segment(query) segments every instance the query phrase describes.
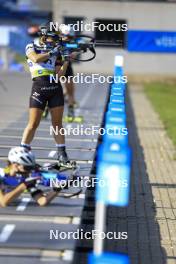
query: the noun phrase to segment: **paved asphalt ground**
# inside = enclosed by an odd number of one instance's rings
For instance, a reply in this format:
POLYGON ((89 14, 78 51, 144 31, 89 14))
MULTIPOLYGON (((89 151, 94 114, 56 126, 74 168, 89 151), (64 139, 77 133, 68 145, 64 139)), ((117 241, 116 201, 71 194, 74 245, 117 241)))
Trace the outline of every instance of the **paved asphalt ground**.
MULTIPOLYGON (((58 197, 48 206, 44 208, 38 207, 27 194, 22 195, 17 201, 7 208, 0 210, 0 263, 13 264, 65 263, 70 263, 73 257, 73 253, 76 245, 76 241, 72 239, 68 240, 54 239, 49 238, 49 230, 68 231, 76 231, 80 224, 83 207, 85 204, 85 188, 82 194, 73 199, 67 199, 62 197, 58 197)), ((31 86, 31 81, 27 74, 5 73, 0 75, 0 110, 1 114, 0 119, 0 167, 5 166, 8 152, 11 147, 19 145, 24 128, 27 122, 28 114, 27 110, 29 97, 31 86)), ((103 115, 107 92, 107 85, 83 85, 77 85, 77 99, 80 105, 77 112, 84 116, 84 127, 89 127, 92 125, 100 125, 103 115)), ((67 147, 70 158, 76 160, 80 167, 80 176, 89 178, 97 142, 97 135, 91 136, 79 136, 69 135, 66 140, 67 147)), ((36 136, 32 144, 33 150, 39 163, 42 163, 55 161, 55 156, 51 158, 47 156, 55 149, 55 144, 53 139, 50 135, 50 117, 47 121, 43 119, 37 131, 36 136)), ((75 190, 67 190, 68 193, 75 190)), ((75 124, 70 125, 75 127, 75 124)))
MULTIPOLYGON (((133 156, 131 180, 131 194, 129 207, 125 208, 108 207, 107 214, 106 231, 128 232, 128 240, 111 240, 105 241, 105 251, 129 253, 131 264, 176 264, 176 195, 175 188, 176 184, 175 175, 176 170, 175 149, 165 132, 163 125, 145 95, 141 85, 130 85, 127 94, 127 108, 129 139, 133 152, 133 156)), ((67 263, 71 262, 74 250, 76 245, 77 253, 74 259, 75 264, 86 264, 86 253, 92 247, 92 241, 54 240, 49 240, 49 229, 55 229, 69 231, 73 231, 78 228, 84 228, 84 231, 91 231, 94 227, 94 192, 88 189, 85 195, 85 189, 82 195, 74 199, 67 199, 59 197, 49 206, 45 208, 39 208, 32 202, 26 194, 15 203, 6 209, 0 209, 0 263, 5 264, 67 263), (91 195, 87 198, 87 192, 91 195)), ((4 166, 9 147, 18 145, 27 119, 28 96, 30 92, 30 79, 25 75, 9 75, 2 74, 0 78, 8 89, 0 85, 0 109, 1 113, 0 126, 0 166, 4 166)), ((107 87, 102 85, 84 86, 77 86, 77 98, 81 103, 79 112, 85 116, 85 125, 91 124, 100 125, 106 98, 107 87)), ((91 176, 90 172, 98 137, 80 136, 69 136, 66 142, 70 157, 77 160, 81 167, 80 176, 91 176)), ((50 160, 47 153, 54 149, 54 142, 49 133, 49 120, 42 122, 33 142, 33 148, 40 163, 50 160)))
MULTIPOLYGON (((149 101, 146 97, 142 85, 132 84, 128 86, 126 102, 128 122, 129 142, 133 152, 131 178, 131 183, 130 202, 128 207, 124 208, 119 208, 108 205, 106 223, 106 232, 128 232, 128 239, 110 240, 105 240, 104 250, 111 252, 121 252, 129 255, 131 261, 130 264, 176 264, 176 176, 176 171, 175 148, 167 135, 163 125, 157 114, 149 101)), ((82 228, 91 231, 94 227, 94 211, 87 210, 82 228)), ((86 264, 85 254, 81 252, 81 248, 74 264, 86 264)), ((84 248, 90 249, 90 241, 84 241, 84 248)), ((89 203, 92 207, 93 200, 89 203)))

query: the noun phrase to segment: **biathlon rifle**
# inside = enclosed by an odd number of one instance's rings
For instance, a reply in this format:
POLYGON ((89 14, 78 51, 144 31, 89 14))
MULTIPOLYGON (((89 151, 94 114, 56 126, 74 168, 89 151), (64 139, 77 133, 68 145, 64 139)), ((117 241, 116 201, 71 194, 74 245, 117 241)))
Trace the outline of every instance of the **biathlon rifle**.
POLYGON ((87 35, 78 35, 76 37, 72 37, 70 40, 63 40, 61 37, 58 43, 58 46, 61 56, 66 57, 68 57, 70 54, 75 52, 76 53, 79 55, 80 55, 89 51, 92 54, 91 57, 84 59, 80 58, 80 56, 76 56, 71 60, 83 62, 94 60, 96 56, 96 52, 95 48, 104 46, 105 47, 117 47, 122 46, 122 43, 119 41, 114 42, 110 41, 96 41, 95 38, 92 37, 87 35))

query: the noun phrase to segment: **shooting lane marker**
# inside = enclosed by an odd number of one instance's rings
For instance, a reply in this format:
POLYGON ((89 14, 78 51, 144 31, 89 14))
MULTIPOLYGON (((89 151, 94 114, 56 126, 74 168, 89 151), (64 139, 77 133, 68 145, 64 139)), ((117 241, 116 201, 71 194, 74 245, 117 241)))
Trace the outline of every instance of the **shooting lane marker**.
POLYGON ((78 198, 83 199, 85 199, 85 193, 82 193, 78 195, 78 198))
POLYGON ((79 225, 81 221, 80 217, 73 217, 72 222, 72 224, 77 225, 79 225))
POLYGON ((15 225, 13 224, 8 224, 4 226, 0 234, 0 243, 4 243, 8 240, 15 228, 15 225))
POLYGON ((68 261, 72 261, 73 259, 74 252, 71 250, 66 250, 64 251, 63 260, 68 261))
POLYGON ((26 209, 27 205, 31 200, 31 198, 25 197, 26 198, 22 198, 21 203, 19 205, 16 209, 16 211, 24 211, 26 209))

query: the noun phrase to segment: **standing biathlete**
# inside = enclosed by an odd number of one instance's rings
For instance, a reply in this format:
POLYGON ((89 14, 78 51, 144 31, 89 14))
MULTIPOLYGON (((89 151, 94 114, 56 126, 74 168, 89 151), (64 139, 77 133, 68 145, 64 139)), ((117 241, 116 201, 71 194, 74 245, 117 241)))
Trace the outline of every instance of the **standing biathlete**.
MULTIPOLYGON (((36 130, 39 125, 42 115, 47 103, 49 108, 51 116, 52 125, 54 129, 58 128, 58 132, 62 127, 62 122, 64 107, 64 100, 62 87, 60 83, 54 84, 50 82, 50 74, 56 74, 56 66, 61 63, 59 51, 56 45, 58 36, 55 33, 45 29, 45 33, 41 32, 41 36, 33 42, 28 44, 26 47, 26 52, 27 60, 30 70, 32 78, 33 83, 32 88, 30 99, 29 120, 23 134, 21 145, 22 146, 30 150, 31 149, 30 144, 33 139, 36 130)), ((66 151, 65 146, 65 138, 63 134, 58 133, 58 135, 54 135, 58 152, 58 160, 61 166, 70 164, 66 151)), ((59 76, 64 75, 68 65, 69 61, 64 61, 60 67, 57 66, 59 76)))

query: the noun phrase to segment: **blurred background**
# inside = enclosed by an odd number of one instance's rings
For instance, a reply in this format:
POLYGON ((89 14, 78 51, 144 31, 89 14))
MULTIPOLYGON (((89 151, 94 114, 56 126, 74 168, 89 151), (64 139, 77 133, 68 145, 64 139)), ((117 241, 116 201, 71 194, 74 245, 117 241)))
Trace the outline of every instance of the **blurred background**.
MULTIPOLYGON (((131 264, 174 264, 176 260, 176 227, 175 223, 176 217, 176 183, 175 179, 176 163, 176 113, 175 109, 176 101, 176 0, 155 0, 149 1, 131 0, 125 1, 119 0, 0 0, 0 95, 1 129, 6 127, 7 122, 12 122, 23 115, 28 107, 28 98, 31 88, 31 81, 25 57, 25 45, 35 37, 39 25, 52 21, 60 23, 75 23, 80 20, 85 23, 100 22, 106 25, 110 23, 118 24, 127 24, 128 31, 112 32, 96 30, 90 34, 95 37, 97 41, 108 42, 120 42, 119 47, 107 46, 103 44, 96 48, 97 54, 96 59, 88 63, 74 63, 74 73, 80 72, 85 74, 98 73, 105 75, 113 75, 114 59, 116 54, 124 56, 124 71, 128 78, 127 97, 126 101, 130 142, 133 152, 132 185, 130 207, 123 209, 118 209, 110 207, 107 213, 107 222, 108 230, 128 230, 129 239, 125 241, 114 241, 107 242, 106 249, 110 251, 128 253, 132 260, 131 264)), ((103 101, 106 87, 99 83, 94 86, 85 84, 83 90, 81 85, 76 85, 81 95, 80 104, 87 99, 87 104, 84 109, 99 117, 103 112, 96 112, 96 102, 103 101), (90 93, 87 98, 86 93, 90 93)), ((3 144, 12 137, 17 140, 15 132, 9 128, 0 136, 3 144), (9 130, 11 135, 8 140, 9 130)), ((93 212, 89 211, 85 216, 89 218, 85 225, 92 227, 93 212)), ((85 264, 84 259, 81 263, 79 255, 76 262, 85 264)), ((21 132, 15 127, 16 134, 21 132)), ((0 158, 5 159, 5 153, 0 158)))
POLYGON ((110 41, 112 42, 119 41, 120 45, 116 47, 102 45, 96 48, 97 55, 96 59, 88 63, 74 63, 75 72, 91 73, 112 74, 114 61, 114 57, 117 53, 123 55, 125 60, 125 72, 128 76, 128 80, 135 83, 150 82, 147 90, 157 109, 164 119, 164 123, 175 143, 175 129, 176 125, 175 111, 170 109, 171 105, 175 105, 174 97, 176 92, 173 87, 175 83, 176 55, 176 21, 175 17, 176 9, 176 2, 172 0, 141 1, 95 0, 94 1, 88 0, 21 0, 0 0, 0 71, 28 71, 24 53, 26 44, 35 36, 39 25, 51 21, 59 23, 75 23, 82 20, 84 24, 98 21, 106 25, 110 23, 117 24, 127 24, 129 30, 116 32, 108 31, 101 31, 97 29, 93 32, 82 32, 80 33, 90 34, 95 37, 97 41, 106 42, 110 41), (159 89, 153 88, 157 86, 151 82, 157 82, 159 89), (162 99, 162 108, 160 103, 162 99), (166 96, 170 97, 165 100, 166 96), (160 82, 164 82, 163 86, 160 82), (156 90, 157 98, 155 95, 156 90))
MULTIPOLYGON (((76 23, 76 21, 81 21, 88 23, 98 21, 106 25, 113 22, 115 24, 128 24, 128 31, 112 32, 95 30, 92 34, 97 40, 104 41, 121 41, 122 45, 118 46, 118 53, 122 53, 125 57, 126 62, 125 69, 130 79, 131 78, 143 79, 147 77, 157 77, 161 78, 174 77, 176 64, 175 56, 176 46, 176 35, 175 31, 176 25, 175 15, 176 9, 176 4, 172 1, 126 1, 110 0, 106 1, 102 0, 91 1, 83 0, 79 1, 75 0, 9 0, 6 1, 0 0, 0 26, 1 38, 0 42, 1 58, 0 63, 2 69, 8 69, 8 64, 12 59, 12 51, 16 55, 19 61, 20 56, 24 56, 24 48, 29 38, 29 34, 35 33, 35 26, 50 21, 54 21, 60 23, 76 23)), ((85 63, 81 65, 76 65, 76 68, 79 72, 80 68, 84 72, 100 72, 106 74, 112 72, 114 55, 117 53, 117 48, 105 47, 97 47, 97 59, 89 63, 85 63)))

